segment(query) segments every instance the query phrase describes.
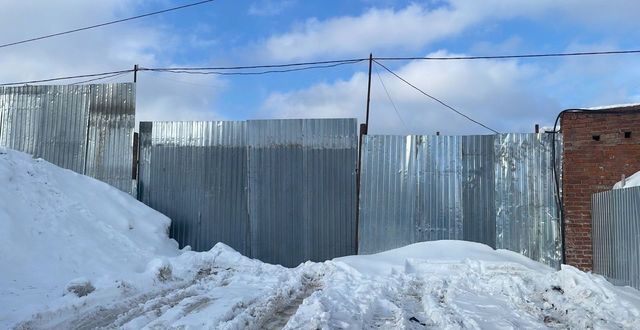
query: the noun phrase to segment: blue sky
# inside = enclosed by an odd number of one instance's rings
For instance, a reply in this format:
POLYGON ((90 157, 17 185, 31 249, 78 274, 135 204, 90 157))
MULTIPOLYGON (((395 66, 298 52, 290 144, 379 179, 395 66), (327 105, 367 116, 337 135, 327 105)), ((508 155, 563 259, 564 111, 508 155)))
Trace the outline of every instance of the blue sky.
MULTIPOLYGON (((443 0, 421 1, 365 0, 337 1, 268 0, 248 1, 218 0, 208 4, 103 28, 17 46, 0 49, 0 81, 5 82, 125 69, 137 64, 146 67, 248 65, 367 57, 370 51, 376 56, 485 55, 630 49, 640 49, 636 13, 640 12, 640 2, 631 0, 598 1, 594 0, 485 0, 443 0)), ((492 60, 445 62, 405 61, 384 63, 420 88, 452 105, 472 117, 502 132, 530 132, 535 124, 550 125, 562 108, 640 102, 640 55, 518 60, 492 60)), ((139 75, 137 111, 139 120, 236 120, 270 118, 364 117, 366 94, 366 62, 338 68, 272 75, 223 77, 144 72, 139 75)), ((189 3, 194 1, 144 0, 120 0, 92 2, 82 0, 32 1, 5 0, 0 16, 0 44, 189 3)), ((458 116, 413 90, 378 67, 372 81, 371 134, 486 134, 490 132, 458 116), (382 86, 381 79, 387 89, 397 112, 382 86)), ((111 81, 130 81, 132 76, 124 76, 111 81)))

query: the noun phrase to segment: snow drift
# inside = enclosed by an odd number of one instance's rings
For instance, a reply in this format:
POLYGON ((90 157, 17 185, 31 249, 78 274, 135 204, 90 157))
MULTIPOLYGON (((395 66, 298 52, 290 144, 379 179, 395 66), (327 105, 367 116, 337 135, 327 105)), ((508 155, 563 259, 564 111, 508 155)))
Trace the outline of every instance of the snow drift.
POLYGON ((482 244, 457 241, 424 242, 373 255, 349 256, 321 263, 307 262, 293 269, 267 264, 245 257, 220 242, 207 252, 182 251, 166 235, 169 219, 139 203, 129 196, 100 182, 59 168, 21 153, 0 148, 0 328, 26 328, 30 329, 85 328, 161 329, 165 328, 276 329, 360 329, 364 328, 405 329, 437 328, 458 329, 634 328, 640 321, 640 294, 632 288, 614 286, 601 277, 566 266, 557 271, 512 252, 492 249, 482 244))
POLYGON ((0 329, 11 318, 23 316, 35 308, 46 306, 51 300, 63 294, 68 285, 71 290, 89 289, 114 275, 123 276, 144 271, 151 260, 164 256, 174 256, 179 253, 176 242, 168 238, 166 233, 170 222, 168 218, 140 203, 126 194, 104 183, 68 170, 62 169, 47 162, 16 151, 0 148, 0 264, 2 268, 0 275, 0 329))

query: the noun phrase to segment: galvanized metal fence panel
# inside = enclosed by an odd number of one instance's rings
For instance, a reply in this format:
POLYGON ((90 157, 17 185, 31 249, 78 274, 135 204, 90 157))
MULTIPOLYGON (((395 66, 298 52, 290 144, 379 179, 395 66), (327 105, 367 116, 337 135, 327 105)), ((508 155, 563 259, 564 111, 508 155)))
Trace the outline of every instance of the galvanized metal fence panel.
POLYGON ((495 154, 497 163, 495 177, 496 205, 496 248, 506 249, 518 252, 533 259, 559 268, 561 260, 561 243, 559 221, 553 173, 553 165, 551 149, 553 145, 553 134, 505 134, 497 136, 495 154))
POLYGON ((593 255, 593 271, 604 276, 616 285, 628 285, 640 290, 640 187, 628 187, 630 188, 619 189, 598 193, 592 196, 592 233, 593 255))
POLYGON ((418 179, 417 211, 416 215, 417 223, 417 241, 425 241, 449 239, 463 239, 462 201, 462 136, 433 136, 428 138, 418 137, 417 161, 418 179))
POLYGON ((362 168, 360 182, 360 216, 358 232, 358 253, 363 254, 373 253, 403 246, 418 241, 416 224, 418 195, 417 154, 419 144, 417 136, 373 136, 364 136, 362 147, 362 168))
POLYGON ((356 119, 301 119, 297 120, 260 120, 248 122, 249 163, 249 195, 252 256, 264 261, 294 266, 305 260, 319 261, 355 253, 355 209, 356 202, 355 183, 357 152, 356 119))
POLYGON ((357 153, 356 119, 306 119, 302 120, 265 120, 241 122, 140 123, 140 140, 139 198, 148 205, 164 213, 173 219, 171 234, 183 245, 190 245, 196 250, 206 250, 220 240, 247 255, 269 262, 292 266, 307 260, 324 260, 339 256, 355 253, 355 212, 356 208, 355 173, 357 153))
POLYGON ((183 246, 188 245, 198 251, 208 250, 219 241, 224 242, 245 255, 249 255, 247 198, 246 193, 247 167, 246 136, 246 122, 140 122, 140 154, 138 198, 143 202, 173 219, 169 234, 183 246))
POLYGON ((303 164, 302 121, 268 120, 270 121, 250 121, 248 129, 249 155, 249 198, 251 237, 252 256, 266 262, 275 263, 291 266, 303 260, 306 254, 304 232, 305 222, 304 211, 302 204, 304 168, 303 164))
POLYGON ((463 240, 479 242, 495 247, 496 233, 496 207, 488 207, 494 203, 496 193, 495 186, 495 135, 481 135, 479 136, 463 136, 462 143, 462 182, 463 188, 462 192, 463 218, 463 240))
POLYGON ((373 253, 416 242, 443 239, 462 239, 484 243, 493 247, 510 249, 555 267, 559 266, 561 255, 551 156, 552 136, 544 134, 502 134, 490 136, 365 136, 363 143, 363 165, 361 183, 359 253, 373 253))
POLYGON ((135 124, 135 92, 133 84, 106 84, 102 85, 91 85, 91 101, 89 105, 89 125, 87 143, 87 153, 85 174, 110 184, 125 192, 132 192, 132 176, 131 170, 133 159, 133 136, 135 124))
POLYGON ((124 191, 131 193, 132 136, 135 124, 135 95, 134 84, 119 84, 40 86, 0 87, 0 145, 31 154, 36 157, 40 157, 61 167, 102 180, 124 191))
POLYGON ((0 87, 0 145, 31 154, 35 157, 39 157, 59 166, 84 174, 86 154, 86 138, 89 115, 90 87, 86 86, 40 86, 0 87))

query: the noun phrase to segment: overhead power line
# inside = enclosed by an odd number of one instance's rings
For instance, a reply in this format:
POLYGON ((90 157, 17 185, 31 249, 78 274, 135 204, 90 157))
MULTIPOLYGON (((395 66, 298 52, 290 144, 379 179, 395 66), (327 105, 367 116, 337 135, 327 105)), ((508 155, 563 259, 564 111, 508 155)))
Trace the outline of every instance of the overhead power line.
POLYGON ((379 65, 397 78, 418 91, 429 98, 435 101, 454 112, 470 121, 475 123, 499 135, 499 132, 478 121, 473 119, 467 115, 454 108, 441 100, 425 92, 405 79, 400 76, 396 73, 387 67, 375 60, 373 61, 379 65))
POLYGON ((104 82, 107 82, 112 80, 114 80, 110 78, 116 78, 123 75, 130 73, 131 72, 124 72, 120 73, 117 73, 100 77, 87 80, 80 81, 78 82, 74 82, 73 85, 78 85, 101 80, 106 79, 104 82))
POLYGON ((153 12, 122 19, 112 21, 89 26, 56 33, 41 36, 19 41, 4 44, 0 44, 0 48, 2 48, 31 42, 64 35, 82 31, 115 24, 128 21, 142 18, 178 10, 199 5, 215 1, 216 0, 205 0, 202 1, 175 7, 153 12))
POLYGON ((319 62, 295 63, 276 65, 263 65, 238 67, 216 68, 140 68, 139 71, 145 71, 162 72, 182 74, 217 75, 224 75, 228 76, 233 75, 259 75, 275 73, 281 73, 301 71, 324 68, 329 68, 357 63, 367 60, 365 59, 352 59, 348 60, 328 61, 319 62), (237 71, 235 70, 248 69, 257 69, 259 68, 272 68, 274 69, 259 71, 237 71), (283 69, 275 69, 277 68, 285 68, 283 69))
POLYGON ((37 80, 23 81, 19 82, 5 83, 0 84, 0 86, 21 85, 35 84, 40 83, 56 81, 65 80, 84 78, 98 77, 107 78, 120 74, 132 72, 135 70, 130 69, 129 70, 125 70, 106 72, 100 73, 79 75, 60 77, 52 78, 37 80), (101 77, 106 76, 108 77, 101 77))
POLYGON ((406 130, 408 131, 408 128, 401 116, 396 105, 391 96, 382 79, 382 78, 377 69, 376 70, 376 75, 377 75, 382 86, 388 98, 388 99, 392 105, 398 118, 406 130))
POLYGON ((498 55, 476 56, 438 56, 416 57, 381 57, 373 58, 376 60, 452 60, 470 60, 493 59, 507 59, 530 58, 562 57, 581 56, 613 55, 630 54, 636 54, 640 53, 640 50, 620 50, 616 51, 602 51, 580 52, 554 53, 523 54, 498 55))
POLYGON ((279 68, 302 66, 318 65, 327 64, 333 64, 347 62, 359 62, 364 61, 369 59, 367 58, 356 58, 352 59, 346 59, 330 60, 307 62, 301 62, 278 64, 249 65, 239 66, 215 67, 184 67, 162 68, 141 68, 141 70, 173 70, 186 71, 209 70, 233 70, 256 69, 279 68))
MULTIPOLYGON (((278 64, 249 65, 239 66, 217 67, 183 67, 161 68, 141 68, 137 71, 148 71, 190 74, 238 75, 259 75, 266 74, 308 70, 312 69, 327 68, 344 65, 357 63, 368 60, 368 58, 355 58, 351 59, 346 59, 278 64), (275 70, 251 71, 258 69, 273 69, 275 70), (240 70, 250 70, 248 71, 238 71, 240 70), (283 70, 276 70, 279 68, 283 70)), ((640 50, 622 50, 618 51, 602 51, 567 53, 529 54, 511 55, 475 56, 430 57, 377 57, 373 58, 380 66, 380 61, 403 60, 463 60, 496 59, 528 58, 543 57, 579 56, 602 55, 631 54, 640 53, 640 50)), ((1 83, 0 86, 32 84, 55 81, 83 78, 97 77, 120 73, 132 72, 135 70, 122 70, 120 71, 63 77, 8 83, 1 83)), ((214 1, 215 0, 208 0, 173 8, 158 12, 138 16, 126 19, 120 21, 128 20, 186 7, 214 1)), ((102 24, 112 24, 119 21, 102 24)), ((7 44, 0 47, 5 47, 12 44, 7 44)), ((61 34, 74 32, 68 31, 61 34)))

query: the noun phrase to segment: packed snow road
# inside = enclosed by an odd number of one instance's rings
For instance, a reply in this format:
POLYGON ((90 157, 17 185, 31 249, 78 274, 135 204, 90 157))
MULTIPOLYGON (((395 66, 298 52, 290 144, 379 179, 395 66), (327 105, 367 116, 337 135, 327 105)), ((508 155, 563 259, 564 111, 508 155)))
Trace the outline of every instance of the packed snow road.
POLYGON ((640 293, 632 288, 613 286, 602 278, 567 266, 557 271, 512 252, 492 249, 482 244, 457 241, 441 241, 420 243, 374 255, 344 257, 321 263, 308 262, 291 269, 246 258, 223 243, 206 252, 179 250, 175 241, 168 238, 166 232, 170 220, 107 185, 11 150, 0 148, 0 328, 31 329, 204 329, 549 329, 636 329, 640 323, 640 293))
POLYGON ((638 295, 634 290, 617 288, 598 277, 567 267, 557 272, 507 251, 494 251, 484 245, 455 241, 440 241, 418 244, 372 256, 353 256, 322 263, 306 263, 294 269, 266 264, 244 257, 221 243, 206 253, 188 252, 166 263, 158 262, 140 278, 119 281, 83 296, 72 295, 15 326, 19 329, 92 329, 96 328, 149 329, 181 328, 250 329, 354 329, 372 328, 391 329, 542 329, 636 328, 640 319, 638 295), (467 259, 463 255, 472 255, 475 260, 467 259))

